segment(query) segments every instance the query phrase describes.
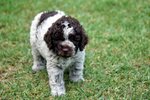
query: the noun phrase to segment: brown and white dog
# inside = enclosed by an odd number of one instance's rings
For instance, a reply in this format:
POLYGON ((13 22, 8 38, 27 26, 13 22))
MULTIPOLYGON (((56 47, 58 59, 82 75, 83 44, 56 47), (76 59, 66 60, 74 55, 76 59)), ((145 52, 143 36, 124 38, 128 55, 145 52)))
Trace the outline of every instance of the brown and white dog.
POLYGON ((69 70, 69 74, 70 80, 74 81, 75 82, 82 80, 84 80, 83 75, 84 64, 85 56, 85 46, 88 42, 88 38, 82 26, 83 25, 80 25, 79 21, 72 17, 65 15, 65 13, 61 11, 52 11, 50 12, 44 12, 37 14, 32 22, 31 28, 30 31, 30 41, 32 49, 33 60, 33 64, 32 69, 35 72, 46 67, 48 73, 49 79, 49 84, 51 88, 51 94, 54 96, 58 96, 63 95, 65 94, 65 90, 63 78, 64 71, 67 67, 69 70))

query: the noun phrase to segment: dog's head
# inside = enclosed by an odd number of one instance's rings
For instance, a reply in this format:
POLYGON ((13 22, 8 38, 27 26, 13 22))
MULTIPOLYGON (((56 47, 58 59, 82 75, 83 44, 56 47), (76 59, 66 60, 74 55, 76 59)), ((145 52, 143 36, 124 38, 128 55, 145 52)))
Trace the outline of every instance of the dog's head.
POLYGON ((59 56, 66 57, 70 57, 74 55, 75 55, 78 50, 83 51, 83 50, 85 46, 88 42, 88 38, 85 32, 85 31, 78 21, 76 19, 69 16, 69 17, 64 16, 58 20, 50 27, 45 36, 44 39, 46 41, 48 48, 58 55, 59 56))

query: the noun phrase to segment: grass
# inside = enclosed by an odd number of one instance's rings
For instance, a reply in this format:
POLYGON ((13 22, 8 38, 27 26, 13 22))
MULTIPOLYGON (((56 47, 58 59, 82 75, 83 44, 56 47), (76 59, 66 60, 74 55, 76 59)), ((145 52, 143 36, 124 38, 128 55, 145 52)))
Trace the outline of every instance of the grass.
POLYGON ((47 0, 43 1, 39 0, 1 0, 0 3, 0 72, 0 99, 4 100, 5 99, 20 100, 25 99, 29 100, 42 99, 47 100, 51 99, 66 100, 88 100, 119 99, 124 100, 128 99, 138 100, 149 99, 150 93, 150 4, 149 6, 150 0, 88 0, 90 1, 82 0, 75 0, 77 1, 68 0, 62 1, 64 0, 47 0), (29 41, 29 30, 31 22, 34 16, 38 13, 42 11, 49 10, 59 9, 65 11, 66 13, 75 17, 80 21, 85 28, 90 38, 90 42, 86 48, 87 56, 86 54, 85 72, 84 70, 85 81, 78 83, 71 83, 68 79, 66 74, 65 78, 67 94, 62 97, 52 97, 50 94, 50 90, 48 84, 48 79, 47 75, 46 70, 41 71, 36 74, 31 74, 32 59, 30 46, 29 41))

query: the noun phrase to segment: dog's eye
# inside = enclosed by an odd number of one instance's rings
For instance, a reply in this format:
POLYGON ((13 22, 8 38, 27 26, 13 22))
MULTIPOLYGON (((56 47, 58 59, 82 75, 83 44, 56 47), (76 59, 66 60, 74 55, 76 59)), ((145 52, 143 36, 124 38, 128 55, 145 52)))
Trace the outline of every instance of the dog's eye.
POLYGON ((56 33, 53 38, 53 39, 57 41, 61 41, 66 40, 64 38, 57 33, 56 33))
POLYGON ((65 28, 65 25, 62 25, 62 28, 65 28))
POLYGON ((68 27, 71 28, 71 24, 68 24, 68 27))
POLYGON ((69 35, 69 38, 72 42, 74 40, 74 36, 73 35, 69 35))
POLYGON ((78 35, 69 35, 69 39, 72 41, 80 41, 81 37, 78 35))

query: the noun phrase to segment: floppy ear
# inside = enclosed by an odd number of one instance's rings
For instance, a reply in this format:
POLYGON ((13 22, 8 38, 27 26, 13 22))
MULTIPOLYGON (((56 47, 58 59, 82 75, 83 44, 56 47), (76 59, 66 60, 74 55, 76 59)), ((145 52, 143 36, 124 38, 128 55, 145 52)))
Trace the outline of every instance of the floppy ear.
POLYGON ((81 51, 83 51, 85 47, 88 42, 88 37, 85 32, 85 31, 81 25, 77 28, 76 27, 76 31, 80 34, 81 38, 79 45, 80 52, 81 51))
POLYGON ((57 22, 52 25, 52 27, 50 27, 44 37, 44 39, 49 49, 52 49, 53 47, 53 40, 56 34, 58 33, 62 33, 61 24, 59 23, 62 23, 58 20, 57 22))
POLYGON ((88 42, 88 36, 84 33, 82 33, 81 38, 81 42, 79 46, 80 51, 84 51, 83 50, 88 42))
POLYGON ((53 48, 52 47, 52 28, 49 28, 47 32, 44 37, 44 39, 49 49, 53 48))

